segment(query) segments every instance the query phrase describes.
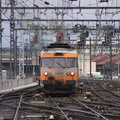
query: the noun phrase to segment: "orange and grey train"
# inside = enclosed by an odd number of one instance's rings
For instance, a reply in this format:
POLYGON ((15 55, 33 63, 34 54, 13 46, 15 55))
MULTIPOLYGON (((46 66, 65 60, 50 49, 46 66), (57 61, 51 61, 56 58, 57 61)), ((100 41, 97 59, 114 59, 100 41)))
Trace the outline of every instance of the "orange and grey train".
POLYGON ((76 50, 77 49, 75 49, 69 45, 65 43, 54 43, 47 46, 43 51, 42 49, 41 53, 39 57, 40 61, 40 75, 39 77, 40 81, 40 85, 43 90, 49 92, 53 92, 58 90, 59 91, 73 91, 76 87, 78 83, 78 54, 76 50))

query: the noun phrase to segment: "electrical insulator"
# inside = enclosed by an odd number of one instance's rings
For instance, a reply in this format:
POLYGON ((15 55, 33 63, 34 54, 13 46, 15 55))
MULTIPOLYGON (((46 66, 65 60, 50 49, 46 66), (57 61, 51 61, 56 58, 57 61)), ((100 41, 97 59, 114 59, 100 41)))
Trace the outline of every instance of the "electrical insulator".
POLYGON ((47 5, 49 5, 49 2, 45 1, 44 3, 47 5))

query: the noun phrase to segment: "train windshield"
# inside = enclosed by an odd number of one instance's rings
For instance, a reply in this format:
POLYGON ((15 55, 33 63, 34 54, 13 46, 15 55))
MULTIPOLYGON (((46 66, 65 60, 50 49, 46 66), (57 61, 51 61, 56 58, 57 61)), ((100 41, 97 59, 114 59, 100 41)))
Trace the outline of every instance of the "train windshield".
POLYGON ((41 67, 46 68, 51 68, 52 66, 52 58, 42 58, 42 62, 41 67))
POLYGON ((53 67, 56 68, 65 68, 66 66, 65 58, 53 58, 53 67))
POLYGON ((58 58, 54 57, 56 58, 42 58, 41 63, 42 61, 41 66, 41 67, 46 68, 73 68, 77 67, 77 58, 64 58, 60 57, 58 58))
POLYGON ((67 67, 69 68, 73 68, 77 67, 77 59, 75 58, 67 58, 67 67))

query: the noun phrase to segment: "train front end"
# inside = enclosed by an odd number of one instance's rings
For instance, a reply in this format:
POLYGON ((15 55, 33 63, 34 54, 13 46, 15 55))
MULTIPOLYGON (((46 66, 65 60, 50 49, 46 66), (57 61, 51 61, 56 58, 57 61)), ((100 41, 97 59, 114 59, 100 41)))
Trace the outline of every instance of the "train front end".
POLYGON ((45 91, 50 91, 48 92, 54 91, 58 91, 56 90, 63 91, 70 91, 74 90, 76 85, 77 85, 78 81, 78 55, 76 50, 60 48, 55 48, 53 49, 45 50, 41 52, 40 59, 40 85, 43 89, 45 91))

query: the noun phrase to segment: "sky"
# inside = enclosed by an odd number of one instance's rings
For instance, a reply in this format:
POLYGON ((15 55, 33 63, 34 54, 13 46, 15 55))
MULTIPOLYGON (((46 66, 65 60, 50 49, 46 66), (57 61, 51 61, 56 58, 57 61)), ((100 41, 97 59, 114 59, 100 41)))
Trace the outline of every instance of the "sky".
MULTIPOLYGON (((15 6, 18 7, 31 7, 35 6, 44 7, 61 7, 61 6, 65 7, 69 6, 74 7, 90 7, 109 6, 113 6, 120 7, 120 0, 109 0, 109 2, 103 2, 105 3, 98 2, 101 0, 79 0, 71 2, 72 1, 66 0, 15 0, 15 6), (45 1, 49 3, 49 5, 45 4, 45 1)), ((64 19, 73 19, 71 20, 78 19, 111 19, 109 20, 116 19, 120 19, 120 9, 114 9, 108 10, 102 9, 104 10, 97 9, 99 10, 87 9, 79 9, 77 10, 63 10, 64 16, 64 19)), ((33 10, 27 9, 29 10, 15 10, 15 19, 20 18, 20 13, 24 13, 26 15, 22 17, 28 19, 34 18, 51 19, 51 20, 54 19, 61 19, 62 11, 62 10, 33 10)), ((2 28, 4 28, 2 36, 2 46, 5 47, 9 47, 10 45, 10 23, 6 21, 3 21, 2 24, 2 28)), ((85 24, 88 26, 95 26, 95 23, 93 22, 65 22, 65 26, 72 27, 76 24, 85 24)), ((2 10, 2 18, 5 19, 9 19, 10 17, 10 10, 6 9, 2 10)), ((10 7, 10 0, 1 0, 2 2, 2 7, 10 7)), ((34 22, 34 24, 38 24, 46 26, 48 26, 51 24, 48 22, 34 22)), ((115 25, 117 28, 120 24, 120 23, 116 22, 117 23, 108 22, 106 23, 101 23, 104 24, 110 24, 115 25)), ((20 22, 16 22, 15 24, 16 28, 20 28, 20 22)), ((20 39, 20 31, 18 31, 18 39, 20 39)), ((29 39, 29 35, 25 35, 25 39, 29 39)), ((22 26, 26 26, 27 25, 25 21, 22 26)))

